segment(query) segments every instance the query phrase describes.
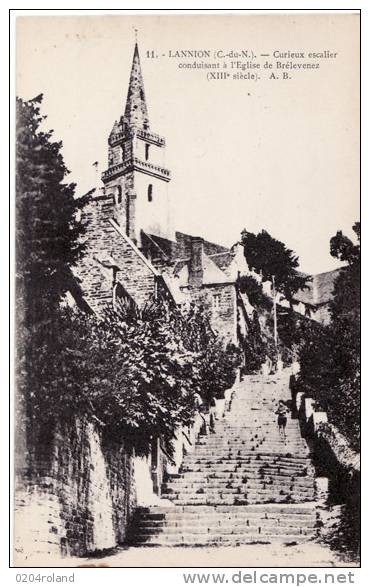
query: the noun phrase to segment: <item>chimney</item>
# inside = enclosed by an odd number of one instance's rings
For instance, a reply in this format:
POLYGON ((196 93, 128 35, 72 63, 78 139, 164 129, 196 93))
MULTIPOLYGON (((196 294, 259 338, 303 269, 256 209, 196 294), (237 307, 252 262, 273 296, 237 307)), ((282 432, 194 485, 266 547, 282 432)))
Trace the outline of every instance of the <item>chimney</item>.
POLYGON ((191 245, 190 249, 191 255, 189 266, 189 285, 193 287, 201 287, 203 283, 203 248, 204 240, 200 237, 192 237, 190 245, 191 245))

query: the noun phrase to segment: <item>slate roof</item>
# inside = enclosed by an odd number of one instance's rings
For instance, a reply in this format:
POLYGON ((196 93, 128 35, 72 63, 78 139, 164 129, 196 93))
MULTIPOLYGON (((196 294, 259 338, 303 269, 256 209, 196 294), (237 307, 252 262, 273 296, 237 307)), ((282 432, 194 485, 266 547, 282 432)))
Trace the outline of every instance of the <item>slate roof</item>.
POLYGON ((222 270, 224 270, 229 267, 233 260, 234 260, 234 256, 228 249, 228 251, 210 255, 209 256, 216 265, 222 270))
MULTIPOLYGON (((191 258, 191 242, 194 237, 188 234, 177 231, 175 241, 152 234, 142 232, 142 244, 146 254, 150 253, 150 257, 153 263, 161 265, 162 269, 167 268, 172 276, 181 277, 182 281, 189 274, 183 270, 188 266, 191 258)), ((227 271, 234 257, 227 247, 202 239, 203 243, 203 284, 208 285, 226 283, 234 281, 227 271)))
POLYGON ((223 283, 233 283, 235 280, 227 275, 222 269, 220 269, 214 261, 214 257, 204 255, 203 278, 203 285, 215 285, 223 283))

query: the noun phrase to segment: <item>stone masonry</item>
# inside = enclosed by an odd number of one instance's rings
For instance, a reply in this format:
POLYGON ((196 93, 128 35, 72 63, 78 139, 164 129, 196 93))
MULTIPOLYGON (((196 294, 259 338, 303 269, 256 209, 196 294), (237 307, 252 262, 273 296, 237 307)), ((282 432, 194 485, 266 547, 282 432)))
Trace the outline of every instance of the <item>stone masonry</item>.
POLYGON ((127 453, 123 444, 108 438, 104 438, 94 425, 78 419, 75 423, 60 425, 55 429, 49 442, 37 448, 37 459, 17 472, 14 526, 15 544, 15 565, 26 564, 31 557, 37 557, 45 563, 51 555, 60 556, 60 554, 82 556, 89 552, 110 549, 124 541, 129 519, 136 505, 136 493, 134 481, 133 459, 127 453))

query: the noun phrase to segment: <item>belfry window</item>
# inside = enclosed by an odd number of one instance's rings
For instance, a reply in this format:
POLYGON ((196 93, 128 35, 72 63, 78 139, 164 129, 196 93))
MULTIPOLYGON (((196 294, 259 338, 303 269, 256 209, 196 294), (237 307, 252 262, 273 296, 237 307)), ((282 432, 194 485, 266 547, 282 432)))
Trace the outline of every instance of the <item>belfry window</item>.
POLYGON ((151 202, 152 202, 153 198, 153 186, 154 185, 150 184, 148 186, 148 201, 151 202))
POLYGON ((150 146, 147 142, 145 145, 145 159, 147 162, 149 158, 150 146))

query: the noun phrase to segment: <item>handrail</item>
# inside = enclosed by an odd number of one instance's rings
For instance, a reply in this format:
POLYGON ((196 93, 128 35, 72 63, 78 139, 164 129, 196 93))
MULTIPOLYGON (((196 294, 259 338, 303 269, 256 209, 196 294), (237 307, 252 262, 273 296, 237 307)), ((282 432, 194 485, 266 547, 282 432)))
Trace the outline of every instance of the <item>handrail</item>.
POLYGON ((173 459, 167 452, 163 447, 161 443, 159 444, 160 448, 163 453, 173 465, 176 465, 175 461, 173 459))
POLYGON ((194 444, 190 441, 190 440, 187 434, 183 431, 182 430, 183 437, 184 435, 186 439, 191 446, 194 444))

